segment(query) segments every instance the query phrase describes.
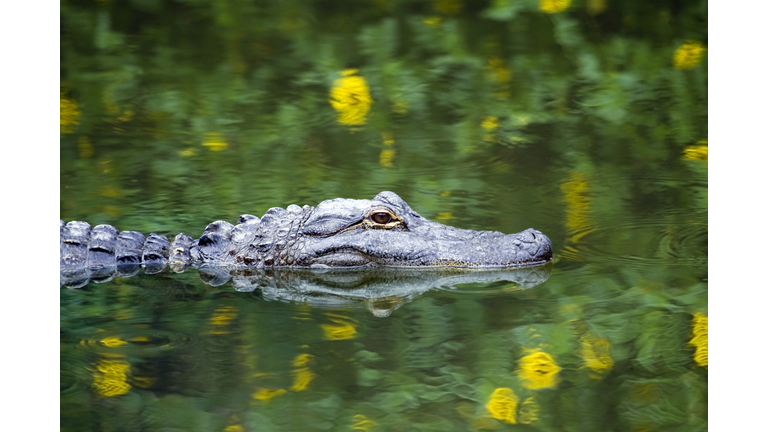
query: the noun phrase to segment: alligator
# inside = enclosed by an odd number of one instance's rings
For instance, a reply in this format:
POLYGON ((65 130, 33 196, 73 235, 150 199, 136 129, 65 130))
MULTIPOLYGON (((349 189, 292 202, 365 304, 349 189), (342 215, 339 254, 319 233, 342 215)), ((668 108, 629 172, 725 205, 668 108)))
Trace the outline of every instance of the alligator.
POLYGON ((515 234, 459 229, 428 220, 410 208, 406 202, 393 192, 383 191, 370 200, 336 199, 323 201, 315 207, 291 205, 286 208, 271 208, 261 218, 248 214, 240 216, 237 226, 225 221, 216 221, 209 224, 197 241, 181 232, 170 242, 166 236, 152 233, 148 236, 136 231, 118 231, 115 227, 105 224, 93 227, 82 221, 60 222, 60 269, 63 283, 72 288, 79 281, 106 279, 115 274, 130 276, 141 266, 148 273, 156 273, 168 266, 178 272, 189 266, 206 267, 267 269, 272 268, 399 267, 412 268, 508 268, 543 264, 552 260, 552 246, 549 238, 537 230, 530 228, 515 234))

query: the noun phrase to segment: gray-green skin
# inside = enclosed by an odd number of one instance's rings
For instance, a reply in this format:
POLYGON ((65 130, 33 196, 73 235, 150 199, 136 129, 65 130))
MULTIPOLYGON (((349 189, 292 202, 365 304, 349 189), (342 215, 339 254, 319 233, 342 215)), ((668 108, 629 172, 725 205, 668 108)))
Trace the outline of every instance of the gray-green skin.
POLYGON ((516 234, 458 229, 427 220, 414 211, 395 192, 380 192, 373 200, 334 199, 321 202, 317 207, 289 205, 286 209, 272 208, 261 218, 250 215, 241 216, 236 226, 222 220, 210 223, 198 241, 179 233, 171 244, 165 236, 152 234, 145 239, 141 233, 134 231, 120 231, 109 225, 100 225, 92 228, 85 222, 61 223, 61 272, 70 272, 85 268, 93 270, 142 264, 147 270, 154 266, 202 264, 232 267, 343 267, 366 266, 407 267, 512 267, 541 264, 552 260, 551 241, 541 232, 530 228, 516 234))

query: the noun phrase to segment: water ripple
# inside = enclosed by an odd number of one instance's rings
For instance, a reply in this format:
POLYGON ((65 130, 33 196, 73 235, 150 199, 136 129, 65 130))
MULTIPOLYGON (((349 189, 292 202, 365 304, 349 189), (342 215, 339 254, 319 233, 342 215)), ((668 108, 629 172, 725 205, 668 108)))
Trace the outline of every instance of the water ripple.
POLYGON ((575 261, 586 262, 629 264, 634 266, 667 265, 706 265, 708 260, 707 248, 708 234, 708 226, 705 214, 689 217, 687 222, 671 221, 667 218, 650 220, 626 220, 610 225, 588 227, 570 237, 560 254, 562 258, 575 261))

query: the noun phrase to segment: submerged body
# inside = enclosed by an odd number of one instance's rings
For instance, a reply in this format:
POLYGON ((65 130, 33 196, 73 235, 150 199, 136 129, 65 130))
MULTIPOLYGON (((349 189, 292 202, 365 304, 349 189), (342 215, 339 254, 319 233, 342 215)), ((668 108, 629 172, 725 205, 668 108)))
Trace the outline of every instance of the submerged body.
POLYGON ((165 236, 152 233, 147 237, 136 231, 119 231, 110 225, 91 226, 84 221, 60 222, 60 272, 138 265, 153 266, 203 264, 232 267, 344 267, 367 266, 410 267, 514 267, 546 263, 552 260, 551 241, 539 231, 530 228, 516 234, 458 229, 427 220, 414 211, 394 192, 381 192, 372 200, 333 199, 321 202, 317 207, 291 205, 286 209, 272 208, 261 218, 250 215, 241 216, 236 226, 222 220, 209 224, 198 240, 179 233, 171 243, 165 236))

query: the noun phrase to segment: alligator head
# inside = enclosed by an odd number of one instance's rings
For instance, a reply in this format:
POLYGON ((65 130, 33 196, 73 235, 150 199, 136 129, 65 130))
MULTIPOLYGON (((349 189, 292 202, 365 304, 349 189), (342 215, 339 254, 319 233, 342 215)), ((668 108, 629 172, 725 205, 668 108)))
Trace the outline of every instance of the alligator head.
POLYGON ((211 224, 199 241, 198 252, 206 263, 232 259, 234 264, 244 264, 259 267, 284 266, 313 267, 343 267, 373 265, 393 267, 510 267, 541 264, 552 260, 552 248, 550 240, 539 231, 530 228, 516 234, 459 229, 428 220, 417 213, 394 192, 380 192, 373 200, 334 199, 321 202, 316 208, 291 206, 286 210, 278 208, 270 209, 261 220, 251 216, 241 217, 241 224, 234 226, 220 222, 211 224), (227 242, 234 243, 233 247, 227 248, 227 242))

